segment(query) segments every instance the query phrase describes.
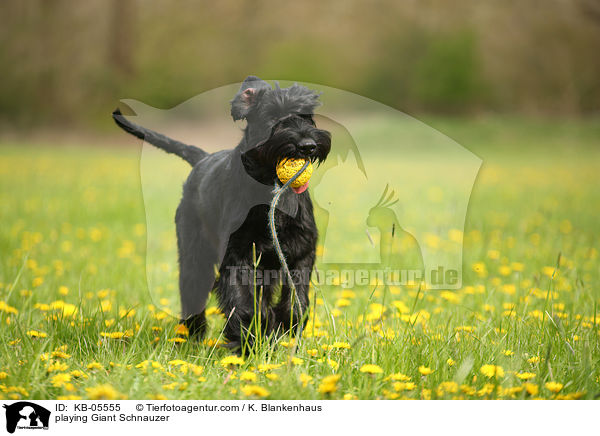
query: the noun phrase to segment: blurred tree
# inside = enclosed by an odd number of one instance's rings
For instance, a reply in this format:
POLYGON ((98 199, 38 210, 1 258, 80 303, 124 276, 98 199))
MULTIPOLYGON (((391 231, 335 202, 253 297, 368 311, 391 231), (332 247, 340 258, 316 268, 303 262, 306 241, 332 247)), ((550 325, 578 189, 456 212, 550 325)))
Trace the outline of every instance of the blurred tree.
POLYGON ((111 8, 110 27, 108 40, 109 42, 109 60, 115 73, 126 76, 132 75, 134 71, 134 45, 133 36, 136 25, 135 21, 136 13, 135 9, 136 7, 134 0, 112 0, 111 8))

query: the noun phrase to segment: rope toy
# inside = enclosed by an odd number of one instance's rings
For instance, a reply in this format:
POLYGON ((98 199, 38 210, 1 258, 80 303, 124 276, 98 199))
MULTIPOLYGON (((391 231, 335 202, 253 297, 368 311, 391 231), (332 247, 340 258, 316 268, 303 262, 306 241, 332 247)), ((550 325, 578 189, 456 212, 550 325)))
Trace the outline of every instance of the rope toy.
MULTIPOLYGON (((285 257, 283 253, 277 236, 277 232, 275 222, 275 210, 281 196, 286 189, 291 185, 301 176, 305 176, 304 172, 310 165, 312 170, 312 166, 310 160, 305 160, 304 165, 292 176, 287 180, 281 188, 276 187, 274 191, 275 194, 271 203, 268 216, 269 218, 269 226, 273 240, 273 244, 281 264, 289 283, 292 292, 291 297, 293 304, 299 309, 299 303, 296 296, 296 289, 289 270, 285 257)), ((291 311, 290 322, 290 334, 293 314, 291 311)), ((308 183, 307 179, 300 186, 308 183)), ((311 170, 308 179, 312 174, 311 170)), ((277 168, 283 163, 279 163, 277 168)))

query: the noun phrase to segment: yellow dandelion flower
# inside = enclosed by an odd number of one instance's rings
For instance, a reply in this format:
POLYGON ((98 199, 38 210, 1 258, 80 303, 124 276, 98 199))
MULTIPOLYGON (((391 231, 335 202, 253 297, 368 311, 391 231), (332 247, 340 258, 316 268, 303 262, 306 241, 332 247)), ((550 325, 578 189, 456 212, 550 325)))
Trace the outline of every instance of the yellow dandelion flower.
POLYGON ((539 387, 536 385, 532 383, 524 383, 523 385, 526 391, 529 395, 533 396, 537 395, 539 391, 539 387))
POLYGON ((83 372, 79 370, 74 370, 70 372, 70 375, 75 378, 89 378, 88 375, 83 372))
POLYGON ((351 305, 351 301, 345 298, 341 298, 337 300, 335 304, 338 307, 347 307, 351 305))
POLYGON ((112 308, 112 304, 110 300, 103 300, 102 302, 101 300, 100 307, 102 312, 109 312, 112 308))
POLYGON ((364 373, 373 374, 379 374, 383 373, 383 369, 377 365, 373 364, 365 364, 360 368, 360 372, 364 373))
POLYGON ((395 382, 393 385, 394 389, 398 392, 405 391, 410 391, 415 389, 417 385, 413 382, 395 382))
POLYGON ((279 375, 272 373, 267 373, 265 377, 270 380, 273 381, 277 380, 279 379, 279 375))
POLYGON ((261 372, 265 372, 277 369, 281 367, 283 365, 281 364, 272 364, 266 363, 264 364, 259 364, 258 366, 258 370, 261 372))
POLYGON ((65 371, 68 369, 69 365, 65 364, 67 363, 61 362, 56 361, 54 362, 50 362, 50 363, 47 367, 47 372, 60 372, 65 371))
POLYGON ((419 373, 420 373, 424 376, 426 376, 432 373, 434 371, 430 368, 422 365, 418 368, 419 373))
POLYGON ((249 371, 245 371, 240 374, 239 379, 242 381, 256 382, 257 378, 257 375, 254 373, 249 371))
POLYGON ((27 331, 27 335, 31 337, 36 337, 43 338, 47 337, 47 333, 34 330, 29 330, 31 331, 27 331))
POLYGON ((351 347, 349 343, 344 342, 340 342, 336 341, 331 346, 332 348, 337 349, 350 349, 351 347))
POLYGON ((340 378, 340 375, 336 374, 337 375, 332 375, 324 377, 321 382, 319 386, 318 391, 321 393, 332 393, 336 391, 337 391, 337 384, 340 378))
POLYGON ((88 398, 92 400, 113 400, 119 398, 120 396, 119 392, 115 388, 108 384, 101 384, 103 385, 98 385, 90 388, 86 388, 88 398))
POLYGON ((121 339, 126 335, 122 332, 101 332, 100 335, 105 338, 116 339, 121 339))
POLYGON ((536 364, 540 362, 540 357, 538 356, 534 356, 528 359, 527 358, 528 363, 533 364, 531 365, 536 364))
POLYGON ((304 360, 300 358, 296 357, 292 357, 291 360, 292 364, 297 365, 302 365, 304 362, 304 360))
POLYGON ((87 365, 87 369, 90 370, 92 370, 99 369, 99 370, 103 369, 103 366, 99 363, 95 361, 93 361, 87 365))
POLYGON ((483 365, 480 369, 480 372, 487 377, 490 378, 494 377, 499 378, 504 376, 504 371, 502 367, 501 366, 486 364, 487 365, 483 365))
POLYGON ((535 373, 525 372, 523 373, 517 373, 516 376, 521 380, 529 380, 535 377, 536 375, 535 373))
POLYGON ((455 360, 451 358, 448 358, 446 362, 448 366, 454 366, 455 362, 455 360))
POLYGON ((175 343, 183 343, 187 342, 187 340, 183 338, 179 337, 175 337, 177 338, 172 338, 168 339, 168 342, 175 343))
POLYGON ((162 388, 165 390, 172 390, 176 389, 179 385, 179 383, 177 382, 173 382, 171 383, 162 385, 162 388))
POLYGON ((554 393, 557 393, 561 391, 563 387, 563 384, 556 382, 553 381, 545 383, 545 388, 554 393))
POLYGON ((64 352, 65 351, 56 350, 58 351, 54 351, 51 353, 51 357, 56 358, 58 358, 67 359, 71 357, 71 355, 64 352))
POLYGON ((182 324, 178 324, 175 328, 175 334, 178 335, 185 336, 189 336, 189 330, 186 326, 182 324))
POLYGON ((16 308, 9 306, 6 302, 2 301, 0 301, 0 311, 2 311, 9 314, 18 314, 18 310, 16 308))
POLYGON ((3 371, 1 372, 0 373, 0 380, 6 379, 8 377, 8 373, 7 373, 3 371))
POLYGON ((509 349, 505 349, 503 352, 504 355, 507 356, 513 356, 514 354, 514 352, 513 351, 509 349))
POLYGON ((327 358, 327 363, 332 369, 336 371, 339 367, 339 363, 331 359, 327 358))
POLYGON ((52 376, 50 380, 53 387, 61 387, 67 383, 71 381, 71 375, 66 373, 59 373, 53 376, 52 376))
POLYGON ((245 385, 240 388, 244 395, 249 396, 265 397, 269 395, 269 391, 264 388, 257 385, 245 385))
POLYGON ((412 378, 402 373, 395 373, 390 375, 384 380, 401 381, 408 381, 412 378))
POLYGON ((303 373, 301 374, 300 374, 299 378, 301 382, 303 387, 306 387, 313 379, 313 377, 307 374, 303 373))
POLYGON ((226 358, 221 359, 220 363, 223 367, 227 367, 231 365, 242 365, 246 362, 240 357, 235 355, 232 355, 228 356, 224 357, 226 358))

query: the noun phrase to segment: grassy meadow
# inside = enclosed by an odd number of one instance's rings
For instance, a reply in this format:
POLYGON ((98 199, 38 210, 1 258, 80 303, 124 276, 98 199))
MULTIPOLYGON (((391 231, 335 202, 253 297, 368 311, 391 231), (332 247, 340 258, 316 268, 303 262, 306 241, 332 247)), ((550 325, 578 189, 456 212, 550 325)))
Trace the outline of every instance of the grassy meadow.
MULTIPOLYGON (((592 399, 600 395, 600 267, 599 257, 600 175, 600 124, 596 121, 547 121, 491 118, 482 120, 430 119, 429 124, 483 158, 471 197, 465 225, 458 237, 464 241, 462 287, 457 290, 426 290, 414 285, 385 288, 376 282, 366 288, 312 287, 309 320, 300 343, 287 336, 236 356, 223 346, 221 331, 225 319, 212 296, 208 306, 209 332, 202 342, 193 341, 177 323, 177 268, 174 256, 173 230, 165 229, 164 260, 152 265, 167 282, 151 294, 146 283, 146 216, 140 180, 140 152, 132 147, 44 144, 4 139, 0 145, 0 399, 142 399, 242 399, 592 399)), ((369 211, 378 198, 355 206, 369 211)), ((171 218, 174 197, 162 213, 171 218)), ((385 152, 381 152, 381 165, 390 165, 385 152)), ((159 185, 165 173, 153 176, 159 185)), ((161 155, 165 161, 177 159, 161 155)))

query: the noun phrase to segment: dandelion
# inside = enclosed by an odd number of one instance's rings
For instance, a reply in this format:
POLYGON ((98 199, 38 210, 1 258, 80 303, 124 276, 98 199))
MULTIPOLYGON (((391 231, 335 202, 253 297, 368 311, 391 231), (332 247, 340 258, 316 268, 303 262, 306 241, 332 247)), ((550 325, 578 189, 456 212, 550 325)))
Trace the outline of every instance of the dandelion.
POLYGON ((532 383, 524 383, 524 385, 523 385, 526 391, 529 395, 534 396, 538 394, 539 390, 538 386, 532 383))
POLYGON ((237 365, 242 365, 246 362, 241 357, 234 355, 229 355, 231 356, 227 356, 220 361, 221 366, 225 367, 226 368, 230 366, 237 365))
POLYGON ((395 391, 399 392, 404 391, 410 391, 415 389, 417 385, 413 382, 395 382, 393 385, 395 391))
POLYGON ((328 358, 327 360, 327 364, 335 371, 337 371, 339 367, 339 363, 333 360, 328 358))
POLYGON ((563 384, 556 382, 553 381, 545 383, 545 388, 554 393, 557 393, 561 391, 563 387, 563 384))
POLYGON ((0 373, 0 380, 6 379, 8 377, 8 373, 7 373, 3 371, 1 372, 0 373))
POLYGON ((72 356, 68 354, 61 350, 56 350, 51 353, 51 357, 56 358, 68 359, 72 356))
POLYGON ((318 391, 321 393, 332 393, 337 391, 337 384, 341 376, 338 374, 327 376, 322 379, 322 380, 319 386, 318 391))
POLYGON ((112 308, 112 304, 110 300, 103 300, 102 302, 101 300, 100 307, 101 311, 105 313, 110 311, 112 308))
POLYGON ((480 368, 480 372, 484 375, 489 378, 493 378, 494 377, 499 378, 504 376, 504 371, 502 367, 500 366, 495 365, 491 365, 487 364, 489 365, 484 365, 480 368))
POLYGON ((60 373, 55 375, 54 375, 50 380, 53 387, 61 387, 67 383, 71 381, 71 375, 66 373, 60 373))
POLYGON ((0 301, 0 311, 2 311, 9 314, 18 314, 18 310, 16 308, 9 306, 6 302, 2 301, 0 301))
POLYGON ((47 333, 34 330, 27 331, 27 333, 28 336, 36 338, 36 337, 43 338, 47 337, 47 333))
POLYGON ((175 333, 176 335, 185 336, 189 336, 189 330, 186 326, 182 324, 178 324, 175 328, 175 333))
POLYGON ((443 392, 450 393, 456 393, 458 390, 458 385, 456 382, 450 381, 445 381, 447 382, 442 382, 438 387, 438 392, 441 394, 445 393, 443 392))
POLYGON ((370 374, 379 374, 383 373, 383 369, 377 365, 373 364, 365 364, 360 368, 360 372, 370 374))
POLYGON ((59 372, 66 371, 68 368, 70 366, 63 362, 59 362, 57 361, 55 362, 50 362, 50 363, 47 367, 47 372, 59 372))
POLYGON ((257 385, 245 385, 240 388, 244 395, 249 396, 265 397, 269 395, 269 391, 264 388, 257 385))
POLYGON ((279 375, 272 373, 268 373, 270 374, 266 374, 266 378, 272 381, 278 380, 279 379, 279 375))
POLYGON ((86 388, 87 394, 89 399, 94 400, 113 400, 119 398, 120 396, 119 392, 112 387, 111 385, 107 384, 98 385, 90 388, 86 388))
POLYGON ((418 368, 419 373, 423 375, 424 376, 426 376, 432 373, 434 371, 430 368, 422 365, 418 368))
POLYGON ((105 338, 114 339, 121 339, 126 335, 122 332, 101 332, 100 335, 105 338))
POLYGON ((175 337, 177 338, 172 338, 168 339, 168 342, 175 343, 183 343, 187 342, 187 340, 183 338, 179 337, 175 337))
POLYGON ((257 375, 254 373, 249 371, 245 371, 240 374, 239 379, 242 381, 256 382, 257 378, 257 375))
POLYGON ((281 367, 283 365, 281 364, 259 364, 258 366, 258 370, 261 372, 265 372, 277 369, 281 367))
POLYGON ((513 351, 509 349, 505 349, 503 352, 503 353, 505 356, 509 356, 509 357, 514 355, 514 352, 513 351))
POLYGON ((454 366, 455 362, 455 360, 451 358, 448 358, 446 362, 448 366, 454 366))
POLYGON ((313 379, 313 377, 307 374, 303 373, 301 374, 300 374, 299 378, 301 382, 303 387, 306 387, 313 379))
POLYGON ((528 359, 527 358, 528 363, 532 364, 532 365, 536 364, 540 362, 540 357, 538 356, 534 356, 528 359))
POLYGON ((99 369, 99 370, 103 369, 103 366, 99 363, 95 361, 93 361, 87 365, 87 369, 90 370, 92 370, 99 369))
POLYGON ((79 370, 74 370, 70 372, 70 374, 72 377, 81 379, 82 378, 88 378, 88 375, 83 372, 79 370))
POLYGON ((516 376, 521 380, 529 380, 535 377, 536 375, 535 373, 525 372, 523 373, 517 373, 516 376))
POLYGON ((384 380, 401 381, 408 381, 412 378, 402 373, 395 373, 390 375, 384 380))
POLYGON ((304 360, 300 358, 296 357, 292 357, 291 359, 291 363, 294 365, 302 365, 304 362, 304 360))
POLYGON ((343 342, 339 342, 335 341, 331 346, 331 348, 336 349, 350 349, 351 347, 349 343, 343 342))

